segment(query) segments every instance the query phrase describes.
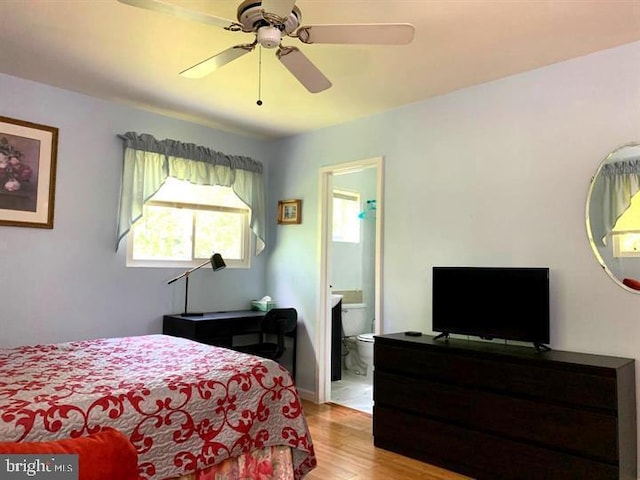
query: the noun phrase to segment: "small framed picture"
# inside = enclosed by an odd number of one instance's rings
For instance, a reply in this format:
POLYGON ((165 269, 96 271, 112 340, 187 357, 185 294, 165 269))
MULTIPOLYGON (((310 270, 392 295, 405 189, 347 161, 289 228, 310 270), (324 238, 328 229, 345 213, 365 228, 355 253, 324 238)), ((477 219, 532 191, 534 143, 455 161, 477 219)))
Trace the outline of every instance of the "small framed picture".
POLYGON ((8 226, 31 227, 53 229, 55 185, 58 133, 58 128, 0 116, 0 226, 8 226))
POLYGON ((282 200, 278 202, 278 224, 301 224, 301 206, 302 200, 282 200))

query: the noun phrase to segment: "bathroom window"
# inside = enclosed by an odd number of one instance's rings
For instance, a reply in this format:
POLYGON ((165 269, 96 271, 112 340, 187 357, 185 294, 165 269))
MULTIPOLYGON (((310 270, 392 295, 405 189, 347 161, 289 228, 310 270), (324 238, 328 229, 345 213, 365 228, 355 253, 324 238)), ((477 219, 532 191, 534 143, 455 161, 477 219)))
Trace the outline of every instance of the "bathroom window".
POLYGON ((339 242, 360 243, 360 222, 357 214, 360 212, 360 194, 357 192, 333 189, 333 218, 332 233, 333 241, 339 242))

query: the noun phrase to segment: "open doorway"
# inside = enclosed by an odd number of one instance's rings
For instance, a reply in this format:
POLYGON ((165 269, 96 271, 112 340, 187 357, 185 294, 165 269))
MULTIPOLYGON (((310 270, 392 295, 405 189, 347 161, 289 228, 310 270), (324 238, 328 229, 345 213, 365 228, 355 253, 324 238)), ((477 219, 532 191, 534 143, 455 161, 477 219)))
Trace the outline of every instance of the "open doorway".
POLYGON ((331 401, 369 412, 372 406, 372 360, 366 357, 374 344, 364 345, 373 333, 381 333, 381 290, 383 162, 382 156, 370 159, 323 167, 320 171, 320 219, 321 237, 320 314, 321 324, 318 329, 318 358, 317 383, 318 402, 322 403, 331 401), (344 318, 344 328, 336 327, 336 309, 344 318), (336 372, 336 361, 340 362, 336 372))

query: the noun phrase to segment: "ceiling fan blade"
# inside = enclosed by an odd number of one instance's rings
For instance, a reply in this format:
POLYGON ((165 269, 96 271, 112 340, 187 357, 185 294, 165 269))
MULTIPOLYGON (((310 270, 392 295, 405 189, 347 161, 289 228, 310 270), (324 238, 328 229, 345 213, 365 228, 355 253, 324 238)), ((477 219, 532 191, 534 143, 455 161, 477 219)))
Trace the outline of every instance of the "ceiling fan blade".
POLYGON ((296 34, 303 43, 311 44, 315 43, 328 44, 340 44, 401 45, 411 43, 414 37, 415 29, 414 25, 403 23, 405 24, 371 24, 317 25, 303 26, 298 29, 296 34))
POLYGON ((294 8, 296 0, 262 0, 262 9, 266 12, 270 14, 274 14, 283 19, 286 19, 294 8))
POLYGON ((181 7, 163 0, 117 0, 120 2, 128 5, 171 15, 178 18, 195 21, 224 28, 229 30, 233 26, 238 26, 237 22, 199 12, 181 7))
POLYGON ((248 44, 246 45, 240 45, 229 48, 181 72, 180 75, 186 78, 198 79, 210 74, 219 68, 244 55, 254 50, 255 44, 248 44))
POLYGON ((297 79, 310 93, 317 93, 332 87, 331 83, 324 75, 300 50, 295 47, 282 47, 276 52, 278 58, 282 63, 297 79))

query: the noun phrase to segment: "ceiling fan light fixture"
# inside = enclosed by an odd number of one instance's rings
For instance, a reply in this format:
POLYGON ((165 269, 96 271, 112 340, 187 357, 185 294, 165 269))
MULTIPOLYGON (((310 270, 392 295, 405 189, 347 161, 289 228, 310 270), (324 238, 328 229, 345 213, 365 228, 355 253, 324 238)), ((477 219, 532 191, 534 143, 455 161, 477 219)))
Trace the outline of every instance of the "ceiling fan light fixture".
POLYGON ((265 26, 259 28, 257 32, 257 42, 262 46, 267 49, 271 49, 275 48, 279 46, 281 41, 281 31, 277 27, 271 26, 265 26))
MULTIPOLYGON (((291 11, 288 6, 284 5, 285 9, 290 12, 287 14, 283 14, 283 16, 273 12, 266 12, 263 8, 262 2, 255 0, 246 0, 238 7, 237 14, 238 21, 243 27, 243 31, 248 32, 256 32, 260 27, 268 25, 277 26, 287 35, 297 29, 301 21, 301 12, 295 5, 291 11)), ((269 9, 273 6, 272 2, 266 5, 269 9)), ((281 8, 283 5, 282 0, 277 2, 281 8)), ((282 11, 275 9, 281 14, 282 11)), ((127 1, 137 1, 135 0, 124 0, 127 1)))

